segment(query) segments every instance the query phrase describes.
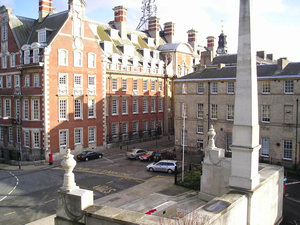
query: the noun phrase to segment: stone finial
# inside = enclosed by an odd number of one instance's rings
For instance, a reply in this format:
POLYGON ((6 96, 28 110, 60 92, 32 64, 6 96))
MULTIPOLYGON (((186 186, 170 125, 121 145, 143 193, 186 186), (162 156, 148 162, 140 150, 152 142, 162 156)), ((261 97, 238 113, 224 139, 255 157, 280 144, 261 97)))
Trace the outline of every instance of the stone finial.
POLYGON ((64 178, 64 182, 62 188, 61 186, 61 190, 66 191, 70 191, 74 189, 78 189, 80 187, 76 186, 73 170, 76 165, 76 160, 75 162, 74 157, 71 153, 71 151, 72 150, 68 149, 65 156, 64 157, 63 162, 62 160, 61 165, 65 171, 64 178))
POLYGON ((208 149, 214 149, 216 148, 214 138, 216 134, 215 129, 214 131, 213 125, 211 125, 208 133, 209 141, 208 145, 208 149))

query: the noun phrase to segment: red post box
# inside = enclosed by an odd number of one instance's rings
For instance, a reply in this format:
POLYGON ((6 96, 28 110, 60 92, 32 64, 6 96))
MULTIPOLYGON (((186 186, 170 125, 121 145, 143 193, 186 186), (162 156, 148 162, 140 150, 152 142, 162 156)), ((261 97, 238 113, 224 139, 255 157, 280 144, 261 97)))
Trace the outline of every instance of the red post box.
POLYGON ((49 165, 52 165, 53 163, 53 156, 51 152, 49 155, 49 165))

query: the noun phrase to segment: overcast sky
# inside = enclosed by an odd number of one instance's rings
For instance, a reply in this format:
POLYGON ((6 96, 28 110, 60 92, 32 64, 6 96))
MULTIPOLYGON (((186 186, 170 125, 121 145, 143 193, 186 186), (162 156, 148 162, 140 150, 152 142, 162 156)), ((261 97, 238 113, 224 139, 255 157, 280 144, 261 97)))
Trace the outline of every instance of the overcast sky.
MULTIPOLYGON (((160 19, 160 23, 163 28, 163 23, 171 21, 175 23, 175 32, 176 42, 187 42, 187 31, 192 28, 198 30, 198 39, 201 45, 206 45, 206 37, 211 35, 218 37, 221 31, 221 21, 223 20, 224 28, 224 32, 227 36, 228 46, 229 53, 236 53, 237 49, 238 22, 239 0, 156 0, 156 4, 158 8, 157 15, 160 19)), ((274 58, 286 57, 290 60, 300 62, 300 0, 254 0, 255 24, 255 44, 257 50, 264 50, 268 53, 274 53, 274 58)), ((136 28, 141 16, 142 0, 84 0, 87 4, 87 18, 107 23, 113 19, 113 12, 112 7, 120 5, 125 5, 128 9, 128 19, 129 27, 136 28)), ((0 5, 7 5, 12 7, 14 14, 34 18, 38 18, 38 0, 0 0, 0 5)), ((67 4, 68 0, 53 0, 53 5, 56 11, 62 11, 67 9, 67 4)))

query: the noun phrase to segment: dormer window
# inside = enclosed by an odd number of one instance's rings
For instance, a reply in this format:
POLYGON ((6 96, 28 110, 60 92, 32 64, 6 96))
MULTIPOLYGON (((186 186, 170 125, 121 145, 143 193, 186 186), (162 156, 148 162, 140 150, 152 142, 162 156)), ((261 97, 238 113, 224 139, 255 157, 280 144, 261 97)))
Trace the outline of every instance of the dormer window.
POLYGON ((38 31, 38 42, 41 43, 45 43, 46 41, 46 30, 40 30, 42 31, 38 31))
POLYGON ((33 49, 33 63, 38 63, 39 61, 39 48, 35 49, 33 49))
POLYGON ((2 30, 1 28, 2 33, 1 31, 2 35, 1 34, 2 37, 2 41, 7 41, 8 39, 8 30, 7 23, 6 23, 2 25, 2 30))
POLYGON ((147 44, 150 46, 154 46, 154 38, 148 37, 146 40, 147 44))
POLYGON ((150 57, 150 49, 143 49, 143 56, 145 59, 149 59, 150 57))
POLYGON ((110 29, 109 34, 110 32, 110 37, 113 39, 118 39, 119 37, 118 30, 114 29, 110 29))
POLYGON ((104 50, 106 53, 112 53, 113 51, 113 47, 112 42, 108 41, 105 41, 103 42, 104 50))
POLYGON ((24 64, 29 64, 30 62, 30 50, 25 50, 24 53, 24 64))
POLYGON ((130 33, 130 39, 132 43, 138 43, 138 39, 137 35, 132 33, 131 35, 130 33))
POLYGON ((123 47, 123 51, 124 55, 130 56, 133 57, 134 53, 134 46, 128 45, 124 45, 123 47))

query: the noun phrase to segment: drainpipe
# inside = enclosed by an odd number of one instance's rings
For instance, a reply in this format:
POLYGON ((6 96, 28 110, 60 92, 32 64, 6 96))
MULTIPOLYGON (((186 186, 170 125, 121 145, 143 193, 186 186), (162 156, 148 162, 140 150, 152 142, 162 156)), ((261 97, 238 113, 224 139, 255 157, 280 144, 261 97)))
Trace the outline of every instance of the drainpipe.
POLYGON ((211 84, 212 83, 208 82, 208 108, 207 112, 208 118, 207 116, 208 120, 208 132, 210 128, 210 99, 211 101, 210 96, 211 98, 210 93, 211 84))
POLYGON ((298 111, 299 101, 297 98, 296 103, 296 135, 295 140, 296 138, 295 153, 295 169, 297 169, 297 158, 298 142, 298 118, 299 120, 298 115, 298 111))

